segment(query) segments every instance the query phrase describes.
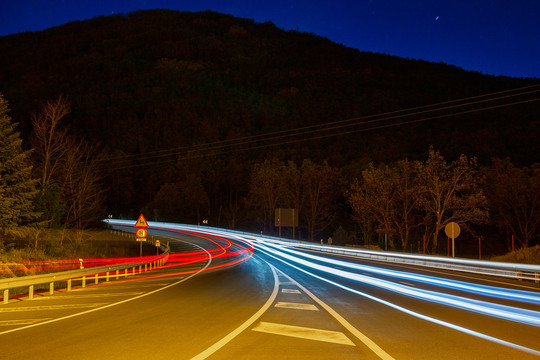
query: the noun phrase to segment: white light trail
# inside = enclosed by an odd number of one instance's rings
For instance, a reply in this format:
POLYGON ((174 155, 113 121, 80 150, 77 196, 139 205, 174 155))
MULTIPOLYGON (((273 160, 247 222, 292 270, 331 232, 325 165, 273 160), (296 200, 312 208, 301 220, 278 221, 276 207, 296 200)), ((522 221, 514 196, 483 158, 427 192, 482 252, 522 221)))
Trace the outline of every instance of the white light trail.
POLYGON ((525 302, 540 305, 540 293, 513 289, 507 289, 484 285, 474 284, 461 281, 446 279, 399 271, 392 270, 350 262, 315 255, 295 250, 268 242, 260 242, 258 243, 263 243, 267 246, 278 249, 296 256, 310 259, 328 264, 357 270, 390 277, 419 282, 423 283, 447 288, 457 290, 504 299, 525 302))
MULTIPOLYGON (((388 301, 349 287, 315 274, 306 270, 303 268, 285 260, 275 254, 276 250, 267 248, 260 244, 257 248, 267 255, 296 269, 318 279, 348 291, 367 298, 385 305, 418 318, 450 328, 467 334, 493 342, 535 355, 540 357, 540 351, 523 346, 504 340, 458 325, 413 311, 388 301)), ((307 261, 304 260, 298 261, 292 257, 286 254, 285 258, 292 258, 292 262, 302 263, 307 261)), ((327 268, 334 271, 336 270, 323 266, 323 268, 327 268)), ((313 267, 317 268, 321 265, 313 267)))

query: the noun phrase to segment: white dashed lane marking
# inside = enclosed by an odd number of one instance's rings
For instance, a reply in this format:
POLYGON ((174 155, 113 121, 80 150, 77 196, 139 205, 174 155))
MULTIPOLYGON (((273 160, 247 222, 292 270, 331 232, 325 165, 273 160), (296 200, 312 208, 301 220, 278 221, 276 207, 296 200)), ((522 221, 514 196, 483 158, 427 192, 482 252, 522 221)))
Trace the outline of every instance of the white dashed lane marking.
POLYGON ((284 288, 283 290, 282 288, 282 293, 296 294, 300 294, 301 292, 299 290, 293 289, 288 289, 284 288))
POLYGON ((286 302, 277 302, 275 306, 275 307, 280 308, 293 309, 302 310, 319 311, 319 310, 315 305, 311 304, 296 303, 286 302))
POLYGON ((341 332, 330 331, 311 328, 264 322, 260 322, 257 326, 252 329, 254 331, 298 338, 333 343, 351 346, 355 346, 355 344, 341 332))

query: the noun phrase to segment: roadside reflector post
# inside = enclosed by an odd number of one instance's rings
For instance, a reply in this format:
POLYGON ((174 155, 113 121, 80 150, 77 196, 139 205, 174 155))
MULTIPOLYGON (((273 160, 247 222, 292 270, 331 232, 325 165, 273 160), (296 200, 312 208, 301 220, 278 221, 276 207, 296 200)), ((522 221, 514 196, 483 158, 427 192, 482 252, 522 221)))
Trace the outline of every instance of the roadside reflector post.
POLYGON ((139 265, 139 273, 143 272, 142 271, 142 265, 139 265))
POLYGON ((4 304, 8 304, 9 298, 9 289, 5 289, 3 293, 3 302, 4 304))
POLYGON ((95 277, 95 284, 98 284, 99 273, 98 275, 96 272, 95 277))
POLYGON ((144 266, 144 270, 146 273, 147 269, 147 265, 145 262, 144 266))
POLYGON ((106 282, 109 282, 110 279, 109 274, 110 274, 107 270, 106 275, 106 282))
POLYGON ((119 270, 116 270, 116 280, 120 279, 119 278, 119 270))
POLYGON ((53 295, 54 291, 54 282, 51 282, 50 285, 50 289, 49 294, 52 295, 53 295))
POLYGON ((67 291, 71 291, 72 289, 72 280, 70 279, 68 279, 67 284, 67 291))
POLYGON ((33 299, 34 291, 34 285, 30 285, 29 288, 29 299, 33 299))
POLYGON ((132 270, 132 275, 135 275, 136 269, 135 265, 132 270))
POLYGON ((86 278, 84 275, 82 278, 82 288, 85 288, 86 286, 86 278))
POLYGON ((127 279, 128 274, 128 270, 127 267, 124 271, 124 275, 127 279))

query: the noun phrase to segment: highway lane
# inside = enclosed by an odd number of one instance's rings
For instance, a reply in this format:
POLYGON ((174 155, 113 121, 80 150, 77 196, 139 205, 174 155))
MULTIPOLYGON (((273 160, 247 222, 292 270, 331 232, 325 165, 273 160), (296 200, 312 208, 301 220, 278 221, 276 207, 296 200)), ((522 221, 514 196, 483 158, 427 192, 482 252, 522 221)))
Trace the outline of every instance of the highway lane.
MULTIPOLYGON (((314 293, 329 300, 330 305, 343 314, 356 326, 396 358, 435 358, 439 359, 474 358, 506 359, 511 358, 534 358, 538 356, 538 323, 540 312, 540 298, 539 287, 533 284, 526 286, 529 291, 516 294, 532 294, 533 299, 526 302, 516 299, 494 299, 485 292, 480 294, 455 288, 443 288, 424 282, 425 275, 418 281, 361 270, 351 271, 356 275, 368 275, 367 281, 346 279, 337 272, 345 270, 343 266, 334 266, 327 272, 301 265, 292 261, 287 260, 289 269, 303 282, 312 284, 314 293), (488 302, 515 307, 518 314, 524 309, 532 310, 528 324, 519 323, 514 320, 492 317, 500 310, 510 310, 491 305, 482 315, 473 311, 474 307, 486 305, 478 301, 488 302), (442 299, 432 300, 413 293, 418 290, 439 290, 442 299), (441 305, 442 301, 454 301, 453 296, 460 296, 465 306, 472 305, 468 310, 463 310, 461 306, 441 305), (392 279, 392 284, 378 283, 379 279, 386 281, 392 279)), ((382 266, 382 273, 388 273, 385 269, 403 268, 405 266, 392 264, 382 266)), ((516 286, 509 281, 506 287, 523 289, 524 285, 520 284, 516 286)), ((484 277, 478 277, 473 283, 486 283, 484 277)), ((424 271, 416 269, 412 274, 405 274, 412 277, 424 271)), ((456 275, 446 276, 442 278, 451 280, 456 275)), ((356 264, 360 263, 357 259, 348 261, 356 264)), ((315 265, 321 265, 319 261, 314 261, 315 265)), ((381 265, 377 264, 377 270, 381 270, 381 265)), ((479 288, 484 291, 492 289, 479 288)), ((461 281, 463 275, 459 274, 461 281)))
MULTIPOLYGON (((538 327, 501 319, 415 298, 339 276, 335 272, 347 270, 346 266, 333 265, 333 275, 286 260, 290 265, 277 258, 260 244, 255 243, 255 255, 232 266, 218 267, 233 261, 234 257, 219 256, 219 247, 228 247, 225 235, 216 237, 179 231, 158 234, 169 237, 172 250, 186 254, 207 251, 197 262, 184 262, 120 281, 47 297, 42 296, 32 300, 14 301, 0 308, 0 359, 28 358, 127 359, 140 358, 163 359, 205 358, 214 359, 307 359, 367 359, 390 358, 402 359, 537 358, 530 350, 511 348, 513 343, 537 351, 538 327), (415 316, 412 312, 492 336, 482 338, 415 316), (497 343, 495 339, 501 339, 509 343, 497 343)), ((442 291, 438 286, 408 279, 394 280, 396 284, 442 291)), ((249 247, 236 236, 227 236, 233 241, 228 253, 249 247)), ((369 273, 371 279, 391 280, 393 276, 369 273)), ((522 304, 518 306, 538 312, 538 303, 522 304)), ((447 294, 465 296, 465 291, 452 289, 443 291, 447 294)), ((513 300, 496 301, 502 304, 516 306, 518 302, 513 300)), ((469 295, 479 300, 488 300, 486 295, 469 295)), ((392 265, 385 268, 402 271, 406 269, 392 265)), ((539 292, 532 283, 530 292, 539 292)), ((352 270, 361 275, 365 270, 352 270)))

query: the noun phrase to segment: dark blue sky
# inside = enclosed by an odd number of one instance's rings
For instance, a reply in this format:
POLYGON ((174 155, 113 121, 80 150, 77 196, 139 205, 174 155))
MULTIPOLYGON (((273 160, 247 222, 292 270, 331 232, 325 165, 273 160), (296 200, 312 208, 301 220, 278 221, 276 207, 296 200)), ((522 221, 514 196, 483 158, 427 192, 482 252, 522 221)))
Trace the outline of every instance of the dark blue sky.
POLYGON ((540 0, 347 0, 322 1, 318 0, 272 0, 268 1, 246 0, 147 0, 4 0, 0 6, 0 36, 19 32, 40 30, 72 21, 117 13, 125 13, 142 9, 166 8, 189 11, 212 10, 240 17, 253 19, 257 22, 271 21, 279 27, 288 30, 292 29, 315 33, 336 42, 365 51, 379 52, 404 57, 445 63, 488 74, 540 78, 540 0))

